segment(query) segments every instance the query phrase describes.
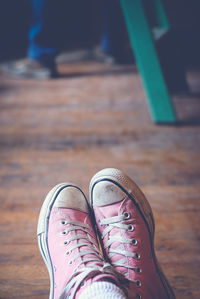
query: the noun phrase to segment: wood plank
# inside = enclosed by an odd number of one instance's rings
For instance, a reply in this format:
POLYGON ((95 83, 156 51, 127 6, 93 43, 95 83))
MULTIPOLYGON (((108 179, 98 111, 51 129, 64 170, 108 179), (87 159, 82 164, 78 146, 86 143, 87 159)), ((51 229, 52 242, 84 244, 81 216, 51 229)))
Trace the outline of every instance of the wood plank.
MULTIPOLYGON (((200 208, 199 201, 200 187, 199 183, 200 173, 200 140, 199 125, 198 118, 200 114, 199 96, 174 98, 178 113, 182 123, 178 126, 155 126, 150 120, 140 79, 134 67, 124 67, 108 66, 91 62, 62 65, 59 70, 64 76, 59 80, 42 81, 9 79, 0 75, 0 200, 1 204, 0 215, 0 299, 16 299, 20 298, 33 299, 48 299, 49 281, 48 274, 37 247, 36 229, 39 210, 46 194, 57 183, 67 181, 76 182, 88 196, 88 185, 91 177, 103 167, 116 167, 126 172, 141 186, 153 209, 156 225, 155 247, 160 263, 174 289, 178 299, 194 298, 198 299, 200 295, 199 283, 200 269, 199 250, 200 246, 199 223, 200 208)), ((190 80, 197 86, 197 76, 190 80)))

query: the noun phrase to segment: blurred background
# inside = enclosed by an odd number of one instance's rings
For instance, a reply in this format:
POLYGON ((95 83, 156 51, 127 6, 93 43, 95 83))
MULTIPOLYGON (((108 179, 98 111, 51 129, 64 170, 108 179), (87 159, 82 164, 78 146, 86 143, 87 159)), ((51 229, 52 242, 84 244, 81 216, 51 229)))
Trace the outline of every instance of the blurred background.
MULTIPOLYGON (((56 6, 59 17, 55 20, 60 33, 59 35, 52 30, 53 37, 61 46, 62 50, 82 48, 88 48, 92 45, 96 45, 100 41, 102 32, 102 5, 103 1, 84 0, 84 4, 82 0, 69 1, 59 0, 56 6)), ((191 66, 195 67, 200 65, 200 60, 199 56, 200 50, 200 39, 199 35, 200 21, 199 15, 200 5, 199 0, 180 0, 168 1, 164 0, 163 2, 171 27, 170 33, 165 38, 179 45, 179 53, 185 66, 191 66)), ((6 1, 2 0, 0 2, 1 7, 0 14, 0 60, 5 60, 17 58, 26 56, 28 43, 28 32, 31 20, 31 2, 24 0, 13 1, 9 0, 6 1)), ((153 17, 153 13, 151 7, 151 1, 144 1, 150 21, 153 17)))
MULTIPOLYGON (((12 69, 9 61, 16 61, 26 58, 29 44, 28 34, 32 18, 31 1, 23 0, 0 0, 0 63, 2 67, 0 71, 0 205, 0 299, 34 298, 47 299, 49 292, 49 282, 48 273, 38 250, 36 231, 39 210, 47 193, 54 185, 61 182, 70 181, 78 185, 89 198, 88 189, 90 179, 100 169, 108 167, 119 168, 130 176, 141 188, 147 197, 153 209, 156 226, 155 246, 158 259, 172 286, 178 299, 200 298, 199 280, 200 274, 200 235, 199 231, 200 207, 200 33, 200 2, 196 0, 162 0, 170 26, 169 31, 156 41, 155 45, 165 78, 170 98, 176 113, 176 119, 161 123, 153 118, 149 98, 154 101, 155 108, 160 101, 162 115, 165 115, 164 98, 159 92, 155 93, 156 100, 145 93, 148 84, 153 82, 154 66, 143 85, 138 57, 132 49, 120 4, 117 0, 98 1, 94 0, 56 0, 56 12, 53 8, 53 1, 49 0, 52 14, 48 15, 49 27, 45 34, 48 45, 53 40, 59 50, 56 56, 57 71, 59 76, 31 78, 23 75, 12 76, 5 70, 12 69), (105 29, 105 10, 109 7, 106 20, 113 20, 111 28, 115 51, 107 51, 104 33, 105 29)), ((143 0, 144 9, 150 25, 154 25, 154 12, 151 1, 143 0)), ((145 66, 152 59, 146 55, 145 66)), ((22 72, 23 68, 17 64, 13 66, 22 72)), ((138 33, 143 33, 139 27, 138 33)), ((33 0, 39 4, 40 0, 33 0)))

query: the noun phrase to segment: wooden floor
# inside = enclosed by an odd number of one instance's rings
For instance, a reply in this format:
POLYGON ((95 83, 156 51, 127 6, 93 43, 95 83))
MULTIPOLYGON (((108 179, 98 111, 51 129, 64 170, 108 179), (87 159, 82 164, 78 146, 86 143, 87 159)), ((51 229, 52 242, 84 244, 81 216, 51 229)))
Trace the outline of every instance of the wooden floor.
POLYGON ((147 196, 153 209, 156 223, 156 234, 155 245, 159 260, 178 298, 200 298, 200 138, 200 96, 199 92, 200 80, 197 73, 188 73, 188 78, 194 93, 190 96, 181 96, 174 98, 180 121, 177 126, 156 126, 151 122, 145 97, 139 77, 134 66, 108 66, 91 62, 80 62, 59 67, 63 77, 57 80, 43 81, 9 79, 0 75, 0 204, 0 299, 37 298, 48 298, 49 283, 48 274, 37 247, 36 229, 39 210, 46 194, 55 184, 65 181, 75 182, 88 194, 88 185, 91 178, 96 172, 105 167, 114 167, 123 170, 137 182, 147 196))

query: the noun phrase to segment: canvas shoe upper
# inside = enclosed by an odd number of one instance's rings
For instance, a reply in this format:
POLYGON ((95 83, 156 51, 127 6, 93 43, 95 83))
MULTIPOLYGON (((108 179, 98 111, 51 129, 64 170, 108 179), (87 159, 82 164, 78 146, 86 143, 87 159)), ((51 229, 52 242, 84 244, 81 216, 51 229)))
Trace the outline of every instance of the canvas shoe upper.
POLYGON ((41 209, 38 224, 38 242, 41 253, 49 272, 50 280, 50 299, 55 299, 78 298, 82 291, 93 282, 101 280, 106 281, 110 281, 119 284, 118 278, 116 278, 113 267, 105 261, 100 251, 89 213, 89 209, 87 201, 82 191, 77 187, 71 184, 63 183, 55 187, 50 191, 45 200, 41 209))
POLYGON ((138 298, 143 298, 147 299, 154 298, 160 299, 171 298, 175 298, 174 294, 158 264, 155 254, 153 241, 154 235, 154 222, 151 208, 144 195, 134 182, 120 171, 115 169, 104 169, 98 173, 92 178, 90 187, 91 203, 97 227, 105 257, 115 268, 118 272, 124 275, 130 282, 130 292, 129 297, 132 298, 132 294, 136 286, 138 298))

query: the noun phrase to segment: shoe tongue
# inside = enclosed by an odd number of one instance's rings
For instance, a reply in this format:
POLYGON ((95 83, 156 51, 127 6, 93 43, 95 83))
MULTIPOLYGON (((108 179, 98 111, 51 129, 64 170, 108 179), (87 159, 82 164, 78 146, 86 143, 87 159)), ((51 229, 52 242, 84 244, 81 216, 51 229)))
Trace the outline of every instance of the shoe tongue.
POLYGON ((80 211, 73 209, 58 207, 54 207, 52 210, 55 217, 56 218, 60 219, 61 217, 64 220, 68 220, 77 222, 83 222, 88 223, 87 219, 89 219, 89 218, 88 214, 82 211, 80 211))
MULTIPOLYGON (((75 233, 78 235, 83 235, 84 238, 82 240, 81 237, 77 240, 72 241, 72 243, 70 244, 74 245, 78 243, 86 243, 86 245, 83 245, 76 249, 75 248, 76 253, 86 251, 92 251, 92 249, 94 249, 94 253, 90 253, 86 254, 81 258, 85 260, 93 259, 94 259, 98 260, 98 252, 97 254, 96 256, 95 252, 95 248, 98 251, 98 245, 97 240, 95 243, 96 238, 95 234, 93 230, 91 222, 89 217, 88 215, 80 218, 82 219, 78 221, 82 221, 84 224, 88 224, 91 229, 90 234, 88 232, 88 234, 82 230, 77 229, 75 233), (84 237, 86 236, 87 238, 84 237), (93 235, 93 239, 92 237, 93 235)), ((91 261, 86 261, 80 268, 87 266, 94 265, 94 261, 93 260, 91 261)), ((99 256, 99 262, 97 261, 95 261, 95 265, 102 267, 102 264, 101 259, 99 256)), ((73 231, 69 233, 72 236, 74 236, 74 232, 73 231)), ((88 231, 88 229, 85 230, 88 231)))
MULTIPOLYGON (((88 245, 84 245, 80 247, 79 248, 79 252, 86 251, 92 251, 92 249, 94 249, 94 253, 89 253, 84 255, 82 258, 87 260, 92 259, 93 259, 97 260, 97 261, 88 261, 84 263, 86 267, 87 266, 91 266, 95 264, 96 265, 100 267, 102 267, 102 263, 101 261, 100 254, 95 254, 95 249, 99 247, 97 247, 95 248, 91 243, 92 241, 92 239, 90 243, 90 238, 88 235, 88 240, 84 239, 83 242, 88 243, 88 245), (99 258, 99 262, 98 262, 98 256, 99 258)), ((85 234, 83 232, 79 231, 77 232, 85 236, 85 234)), ((81 243, 82 241, 81 239, 77 242, 81 243)))
MULTIPOLYGON (((119 216, 120 209, 122 205, 124 200, 121 201, 110 205, 99 207, 97 207, 97 210, 105 217, 103 218, 108 218, 116 216, 119 216)), ((95 207, 94 208, 95 210, 95 207)))

